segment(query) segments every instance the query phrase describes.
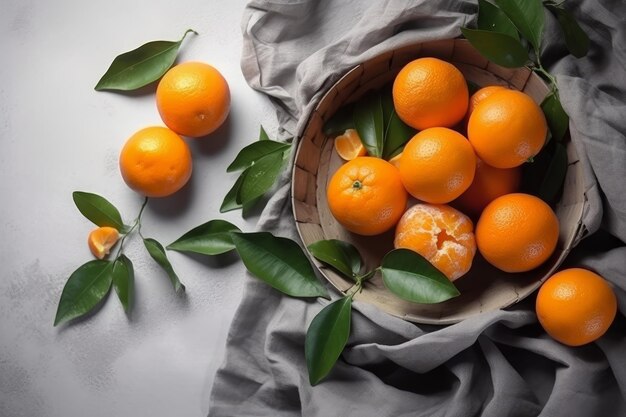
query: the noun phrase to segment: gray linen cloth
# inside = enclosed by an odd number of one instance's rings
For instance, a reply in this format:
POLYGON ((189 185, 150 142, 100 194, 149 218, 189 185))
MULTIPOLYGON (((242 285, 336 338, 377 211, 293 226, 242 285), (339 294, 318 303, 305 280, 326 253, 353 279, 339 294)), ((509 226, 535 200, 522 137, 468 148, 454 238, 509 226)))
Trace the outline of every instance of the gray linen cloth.
MULTIPOLYGON (((588 203, 583 218, 590 235, 571 253, 566 265, 592 268, 612 282, 619 299, 619 314, 609 332, 596 343, 572 349, 550 339, 536 321, 533 296, 506 310, 489 312, 447 327, 416 325, 388 315, 367 304, 356 302, 351 335, 343 354, 326 381, 312 388, 309 384, 304 356, 306 327, 326 302, 289 298, 250 277, 229 333, 226 358, 217 373, 210 400, 209 416, 306 416, 310 417, 383 416, 626 416, 626 246, 626 91, 626 8, 623 0, 584 0, 566 2, 591 38, 591 50, 586 58, 577 59, 567 54, 554 20, 546 13, 548 45, 544 59, 558 80, 565 109, 571 116, 571 134, 584 163, 588 203)), ((251 1, 244 12, 242 71, 252 87, 268 95, 275 105, 281 128, 298 137, 308 114, 327 88, 351 67, 388 50, 420 41, 457 37, 461 27, 471 23, 478 8, 474 2, 451 0, 298 0, 251 1)), ((289 174, 287 170, 259 221, 259 229, 297 240, 289 199, 289 174)))

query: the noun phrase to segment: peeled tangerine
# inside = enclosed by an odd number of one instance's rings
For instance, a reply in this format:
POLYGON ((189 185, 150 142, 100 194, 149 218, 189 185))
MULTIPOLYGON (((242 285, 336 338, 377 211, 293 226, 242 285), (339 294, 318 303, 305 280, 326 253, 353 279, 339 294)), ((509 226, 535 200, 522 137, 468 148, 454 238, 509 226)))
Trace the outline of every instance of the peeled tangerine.
POLYGON ((458 210, 446 205, 416 204, 406 211, 397 225, 394 243, 394 248, 406 248, 418 253, 424 257, 452 281, 462 276, 470 270, 476 250, 476 246, 472 221, 458 210))
POLYGON ((108 255, 110 250, 117 242, 119 238, 119 234, 118 230, 112 227, 104 226, 103 227, 99 227, 91 231, 88 237, 88 245, 92 253, 96 258, 101 259, 108 255))

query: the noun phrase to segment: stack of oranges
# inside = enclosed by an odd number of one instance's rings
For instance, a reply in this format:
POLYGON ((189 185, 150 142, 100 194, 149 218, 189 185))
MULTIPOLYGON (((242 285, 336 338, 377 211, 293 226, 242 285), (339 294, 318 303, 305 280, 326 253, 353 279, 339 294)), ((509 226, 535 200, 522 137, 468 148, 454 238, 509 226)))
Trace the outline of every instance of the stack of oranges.
POLYGON ((412 249, 426 258, 452 281, 470 271, 474 256, 477 251, 492 265, 503 271, 512 273, 529 271, 543 264, 556 249, 559 233, 559 222, 552 208, 537 197, 519 192, 522 165, 542 150, 548 133, 547 123, 541 108, 525 93, 500 86, 482 87, 470 97, 465 77, 454 65, 436 58, 427 57, 414 60, 401 69, 394 80, 392 92, 394 108, 400 120, 420 131, 407 142, 401 154, 389 162, 366 156, 357 133, 348 132, 337 139, 335 146, 340 156, 347 161, 332 177, 327 188, 327 198, 330 210, 338 222, 353 233, 364 235, 374 235, 395 228, 394 247, 412 249), (407 209, 407 194, 417 200, 407 209), (477 220, 475 231, 472 220, 477 220))
MULTIPOLYGON (((223 124, 228 115, 230 107, 230 91, 227 82, 220 72, 212 66, 202 62, 186 62, 175 66, 166 72, 159 82, 156 92, 156 103, 158 111, 165 126, 152 126, 144 128, 131 135, 122 148, 119 158, 119 165, 122 178, 131 189, 146 197, 166 197, 175 193, 188 183, 192 173, 192 155, 188 145, 182 136, 197 138, 206 136, 213 132, 223 124)), ((88 238, 88 246, 96 258, 103 259, 119 238, 118 231, 110 227, 99 227, 91 232, 88 238)))

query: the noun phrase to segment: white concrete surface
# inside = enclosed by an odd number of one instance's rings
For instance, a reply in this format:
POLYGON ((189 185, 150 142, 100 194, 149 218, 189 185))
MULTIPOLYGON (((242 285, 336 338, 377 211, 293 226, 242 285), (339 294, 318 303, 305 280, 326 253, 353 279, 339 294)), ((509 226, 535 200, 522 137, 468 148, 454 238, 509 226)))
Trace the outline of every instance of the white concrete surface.
POLYGON ((232 97, 231 113, 225 125, 211 137, 189 141, 193 152, 194 170, 191 183, 174 197, 149 201, 144 217, 143 232, 166 245, 193 227, 213 218, 223 218, 251 231, 257 218, 242 219, 240 212, 219 214, 220 203, 237 176, 224 171, 239 149, 257 138, 261 120, 274 120, 270 103, 246 84, 239 67, 242 40, 240 23, 245 1, 141 1, 10 0, 1 2, 0 27, 0 235, 0 417, 143 416, 203 416, 208 411, 208 396, 215 372, 223 358, 228 327, 240 298, 246 275, 240 263, 196 258, 169 251, 169 258, 188 290, 184 298, 175 295, 166 276, 146 254, 139 238, 132 239, 125 247, 135 267, 136 293, 133 315, 129 320, 113 292, 98 313, 56 329, 52 325, 61 291, 71 272, 91 258, 86 242, 87 234, 94 226, 75 209, 71 194, 75 189, 102 194, 119 208, 126 223, 134 219, 143 200, 124 185, 116 163, 124 140, 141 127, 162 124, 155 106, 154 86, 135 94, 96 92, 93 88, 115 56, 154 39, 177 40, 188 27, 197 30, 200 36, 187 36, 178 61, 201 60, 216 66, 229 81, 232 97))

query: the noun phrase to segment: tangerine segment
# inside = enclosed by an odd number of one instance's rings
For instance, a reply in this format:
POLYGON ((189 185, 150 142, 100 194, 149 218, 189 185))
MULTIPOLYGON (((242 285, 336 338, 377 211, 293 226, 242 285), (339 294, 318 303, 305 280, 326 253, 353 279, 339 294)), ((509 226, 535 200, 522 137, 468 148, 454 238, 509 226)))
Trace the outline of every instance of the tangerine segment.
POLYGON ((367 152, 362 142, 358 133, 355 129, 347 129, 343 134, 335 138, 334 145, 336 151, 341 158, 347 161, 353 160, 357 157, 366 155, 367 152))
POLYGON ((468 215, 478 217, 484 208, 492 201, 498 197, 518 191, 521 180, 522 172, 521 167, 505 169, 491 167, 477 157, 476 171, 473 181, 469 188, 451 204, 455 207, 468 215))
POLYGON ((596 273, 580 268, 571 268, 556 273, 545 282, 539 290, 536 301, 536 312, 541 325, 551 337, 564 344, 571 346, 580 346, 596 340, 606 332, 615 318, 617 310, 617 302, 615 293, 606 280, 596 273))
POLYGON ((88 245, 91 252, 97 259, 102 259, 109 254, 111 248, 115 245, 119 238, 119 234, 118 230, 112 227, 104 226, 92 230, 88 236, 88 245))
POLYGON ((547 123, 541 108, 527 95, 519 91, 505 89, 496 92, 482 100, 473 111, 469 119, 468 128, 468 138, 474 148, 477 155, 489 165, 499 168, 512 168, 520 165, 537 154, 543 147, 547 134, 547 123))
POLYGON ((394 248, 405 248, 415 251, 424 257, 452 281, 457 279, 465 274, 470 270, 476 250, 476 246, 472 222, 467 216, 450 206, 444 205, 416 204, 407 210, 400 220, 396 228, 394 243, 394 248))
POLYGON ((230 90, 227 82, 218 70, 210 65, 200 62, 185 62, 170 69, 162 78, 157 86, 156 97, 157 108, 164 123, 175 132, 181 135, 192 137, 200 137, 210 134, 223 124, 228 115, 230 107, 230 90))
POLYGON ((437 127, 424 130, 415 135, 406 145, 399 160, 399 169, 403 183, 409 193, 418 199, 428 203, 441 204, 448 203, 461 195, 471 184, 475 175, 476 163, 476 158, 472 147, 465 137, 459 133, 448 128, 437 127))
POLYGON ((531 270, 539 266, 549 258, 556 248, 559 234, 559 221, 552 209, 540 199, 531 195, 519 193, 513 193, 496 198, 486 207, 481 215, 476 228, 476 240, 479 251, 490 264, 506 272, 523 272, 531 270))
POLYGON ((168 128, 156 126, 145 128, 137 132, 128 139, 121 151, 119 161, 120 171, 125 182, 130 188, 147 197, 164 197, 172 194, 184 186, 191 177, 192 169, 192 158, 190 149, 182 138, 168 128))
POLYGON ((327 189, 327 198, 330 211, 335 218, 345 229, 360 235, 376 235, 391 229, 398 221, 406 208, 408 196, 402 184, 397 168, 388 162, 378 158, 364 156, 355 158, 340 167, 330 179, 327 189))
POLYGON ((465 115, 468 107, 469 94, 467 84, 462 73, 452 64, 437 58, 425 57, 410 62, 402 68, 395 78, 392 89, 394 107, 400 119, 410 126, 419 130, 437 126, 452 127, 461 121, 465 115))

